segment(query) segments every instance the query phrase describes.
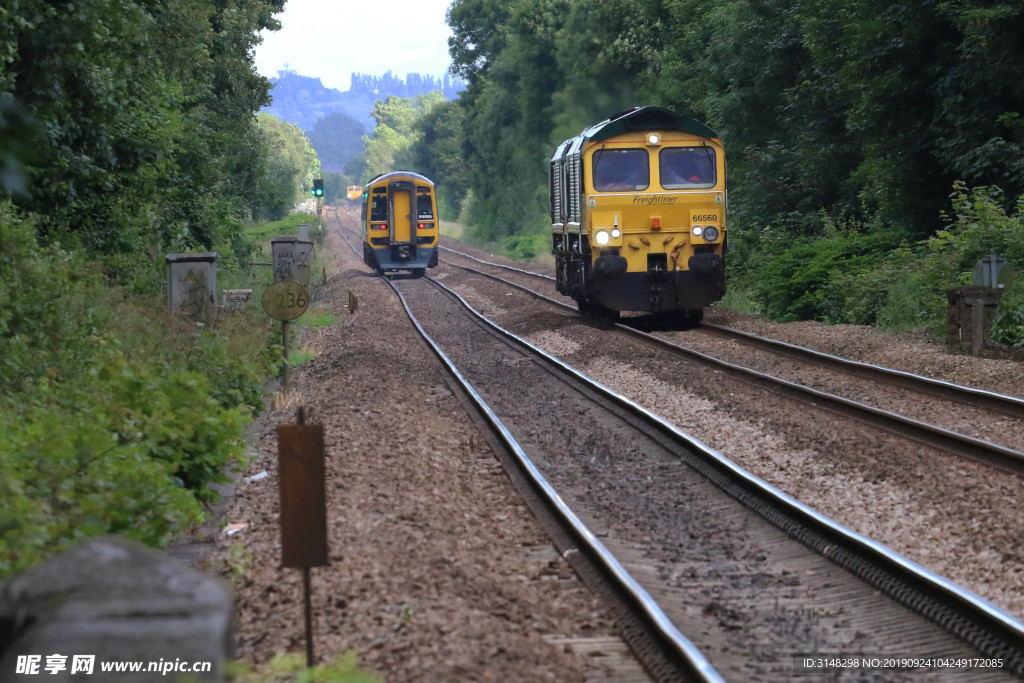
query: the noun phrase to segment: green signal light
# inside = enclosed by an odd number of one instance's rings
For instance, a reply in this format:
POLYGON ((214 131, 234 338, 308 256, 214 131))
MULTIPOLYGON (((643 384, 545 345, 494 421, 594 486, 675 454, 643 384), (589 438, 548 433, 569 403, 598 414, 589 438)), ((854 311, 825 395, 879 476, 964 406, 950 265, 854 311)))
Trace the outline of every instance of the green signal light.
POLYGON ((313 182, 313 186, 312 193, 314 197, 320 197, 324 196, 324 188, 322 179, 314 179, 313 182))

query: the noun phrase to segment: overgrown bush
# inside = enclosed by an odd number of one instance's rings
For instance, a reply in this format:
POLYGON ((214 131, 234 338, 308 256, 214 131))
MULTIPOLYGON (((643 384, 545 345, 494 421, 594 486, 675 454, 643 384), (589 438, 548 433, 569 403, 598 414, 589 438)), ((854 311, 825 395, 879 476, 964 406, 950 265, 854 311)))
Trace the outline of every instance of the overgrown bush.
MULTIPOLYGON (((887 328, 927 327, 935 334, 943 334, 947 310, 946 289, 971 284, 973 268, 977 261, 991 252, 1007 259, 1019 273, 1024 262, 1024 198, 1017 199, 1015 210, 1007 212, 1008 202, 999 188, 983 187, 968 189, 964 183, 956 183, 952 195, 952 212, 943 214, 944 227, 933 236, 910 249, 895 252, 887 258, 883 268, 890 278, 886 297, 878 312, 878 324, 887 328)), ((999 307, 992 337, 996 342, 1015 346, 1024 345, 1024 336, 1017 321, 1024 319, 1024 301, 1017 287, 1011 287, 999 307)))
MULTIPOLYGON (((752 294, 765 315, 783 321, 814 319, 832 322, 852 322, 853 307, 873 306, 871 301, 850 300, 842 283, 845 275, 872 271, 888 252, 900 244, 901 235, 897 232, 876 227, 868 228, 854 224, 839 226, 832 224, 822 238, 794 237, 788 232, 769 230, 761 236, 757 251, 747 254, 742 280, 751 287, 752 294)), ((871 299, 876 296, 866 289, 860 295, 871 299)))
POLYGON ((244 424, 260 401, 262 381, 274 362, 266 343, 270 328, 264 321, 241 317, 210 329, 167 315, 162 301, 137 297, 106 281, 97 269, 72 251, 37 246, 32 221, 16 219, 9 205, 0 205, 0 290, 7 294, 0 311, 0 577, 19 571, 80 538, 108 532, 121 533, 152 545, 164 545, 173 534, 187 529, 202 517, 202 504, 216 496, 208 484, 223 479, 225 466, 242 458, 244 424))
MULTIPOLYGON (((943 227, 926 240, 910 244, 900 231, 873 224, 825 225, 824 236, 817 238, 793 237, 790 231, 769 229, 746 240, 738 255, 739 267, 733 273, 741 287, 748 287, 765 314, 779 320, 813 319, 836 323, 872 324, 897 331, 924 327, 940 335, 946 322, 946 289, 971 283, 974 264, 991 251, 1008 260, 1019 273, 1024 266, 1024 197, 1018 199, 1012 211, 999 188, 985 187, 970 189, 958 182, 951 195, 953 210, 943 215, 943 227)), ((1015 285, 1008 290, 999 308, 992 339, 1007 345, 1024 346, 1024 285, 1015 285)))
POLYGON ((992 339, 995 343, 1018 348, 1024 348, 1024 280, 1017 280, 1006 292, 1000 304, 991 332, 992 339))
POLYGON ((506 237, 501 242, 501 252, 510 258, 518 260, 532 260, 543 254, 550 253, 550 234, 523 233, 506 237))

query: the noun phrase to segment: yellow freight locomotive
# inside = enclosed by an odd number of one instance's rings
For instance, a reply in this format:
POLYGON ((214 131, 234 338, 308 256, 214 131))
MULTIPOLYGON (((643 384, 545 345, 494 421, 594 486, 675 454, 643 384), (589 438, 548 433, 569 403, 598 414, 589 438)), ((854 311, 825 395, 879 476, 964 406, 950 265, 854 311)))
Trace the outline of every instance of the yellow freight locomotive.
POLYGON ((427 268, 437 266, 439 232, 434 182, 422 175, 408 171, 395 171, 374 177, 362 189, 361 233, 365 263, 381 274, 402 270, 409 271, 415 277, 421 277, 427 268))
POLYGON ((347 197, 349 201, 358 201, 361 197, 362 191, 362 187, 358 185, 351 185, 346 187, 347 197))
POLYGON ((623 311, 664 313, 693 322, 701 320, 704 307, 721 298, 725 292, 726 198, 724 149, 716 133, 702 123, 660 107, 645 106, 618 113, 560 144, 550 161, 549 180, 552 241, 558 291, 576 300, 581 312, 614 319, 623 311))

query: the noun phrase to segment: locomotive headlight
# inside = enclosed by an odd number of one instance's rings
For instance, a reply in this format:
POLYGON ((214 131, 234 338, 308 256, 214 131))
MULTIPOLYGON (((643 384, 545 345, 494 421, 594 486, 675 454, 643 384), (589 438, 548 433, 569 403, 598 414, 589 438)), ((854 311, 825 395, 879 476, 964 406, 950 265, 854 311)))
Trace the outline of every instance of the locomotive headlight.
POLYGON ((647 141, 646 139, 647 144, 651 146, 655 146, 660 144, 660 135, 656 133, 651 133, 647 135, 647 141))
POLYGON ((702 227, 698 225, 699 226, 693 226, 691 231, 694 236, 699 236, 703 233, 703 229, 702 227))
POLYGON ((622 236, 621 235, 621 231, 617 228, 613 228, 611 232, 611 237, 615 239, 617 239, 622 236))
POLYGON ((717 240, 719 235, 717 228, 711 226, 707 226, 703 232, 703 236, 706 242, 713 242, 717 240))
POLYGON ((595 241, 599 246, 603 246, 608 244, 610 240, 610 233, 604 230, 599 230, 595 235, 595 241))

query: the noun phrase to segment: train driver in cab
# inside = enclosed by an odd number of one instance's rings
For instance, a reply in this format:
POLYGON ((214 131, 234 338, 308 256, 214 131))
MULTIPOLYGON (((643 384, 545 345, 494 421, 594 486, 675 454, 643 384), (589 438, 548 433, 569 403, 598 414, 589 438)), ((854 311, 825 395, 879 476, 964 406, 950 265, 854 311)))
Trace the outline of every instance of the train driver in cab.
POLYGON ((664 189, 706 188, 714 186, 714 152, 705 150, 705 148, 665 148, 660 154, 660 166, 661 184, 664 189))

